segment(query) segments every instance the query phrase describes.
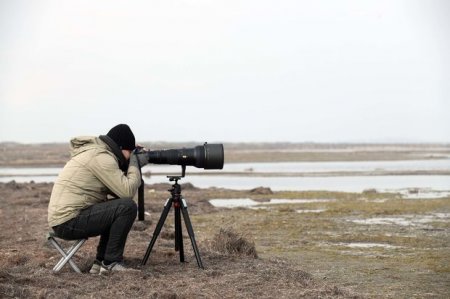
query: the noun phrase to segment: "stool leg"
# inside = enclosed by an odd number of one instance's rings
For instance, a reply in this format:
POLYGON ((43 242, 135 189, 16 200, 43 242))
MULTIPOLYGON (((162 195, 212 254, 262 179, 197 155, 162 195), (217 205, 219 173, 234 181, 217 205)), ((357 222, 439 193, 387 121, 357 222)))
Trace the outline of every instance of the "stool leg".
POLYGON ((69 262, 70 266, 74 269, 74 271, 78 273, 82 273, 80 269, 77 266, 71 259, 73 256, 77 251, 84 243, 86 239, 81 240, 76 243, 76 244, 72 245, 70 249, 66 253, 56 241, 52 238, 50 238, 50 240, 55 247, 60 253, 63 256, 53 269, 54 274, 55 273, 59 272, 66 263, 69 262))

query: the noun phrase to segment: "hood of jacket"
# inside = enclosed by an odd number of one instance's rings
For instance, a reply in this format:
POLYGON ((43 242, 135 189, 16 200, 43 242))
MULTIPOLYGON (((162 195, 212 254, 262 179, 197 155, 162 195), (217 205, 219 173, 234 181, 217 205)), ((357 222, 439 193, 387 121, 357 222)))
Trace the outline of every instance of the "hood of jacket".
POLYGON ((80 136, 74 138, 70 140, 70 146, 71 148, 70 153, 71 157, 74 157, 88 150, 90 150, 96 148, 106 150, 110 150, 108 146, 102 141, 98 137, 90 136, 80 136))

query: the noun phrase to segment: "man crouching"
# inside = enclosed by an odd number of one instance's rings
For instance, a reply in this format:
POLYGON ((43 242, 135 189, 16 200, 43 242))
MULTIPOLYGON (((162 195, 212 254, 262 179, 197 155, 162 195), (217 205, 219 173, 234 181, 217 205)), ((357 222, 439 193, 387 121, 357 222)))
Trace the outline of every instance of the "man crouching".
POLYGON ((69 240, 100 236, 96 258, 90 270, 91 274, 108 274, 112 271, 119 271, 126 270, 123 264, 123 254, 128 234, 136 217, 137 211, 137 204, 132 200, 141 182, 140 168, 148 163, 146 156, 142 154, 137 154, 133 152, 136 147, 134 135, 128 125, 120 124, 111 129, 107 134, 96 137, 77 137, 71 140, 71 157, 56 180, 52 192, 48 208, 48 223, 58 237, 69 240))

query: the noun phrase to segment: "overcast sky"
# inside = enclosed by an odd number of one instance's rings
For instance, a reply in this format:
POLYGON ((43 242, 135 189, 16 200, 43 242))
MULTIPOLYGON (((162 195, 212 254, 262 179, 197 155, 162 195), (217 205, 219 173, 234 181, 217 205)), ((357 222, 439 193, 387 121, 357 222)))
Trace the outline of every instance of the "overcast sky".
POLYGON ((101 135, 118 123, 129 123, 138 141, 227 141, 402 142, 450 142, 450 1, 413 0, 363 1, 238 0, 48 1, 0 0, 0 141, 35 142, 65 142, 75 135, 101 135))

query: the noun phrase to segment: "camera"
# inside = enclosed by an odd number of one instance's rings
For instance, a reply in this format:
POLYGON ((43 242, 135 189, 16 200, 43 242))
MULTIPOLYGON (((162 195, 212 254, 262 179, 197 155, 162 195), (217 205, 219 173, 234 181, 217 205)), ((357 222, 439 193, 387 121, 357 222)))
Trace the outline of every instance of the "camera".
MULTIPOLYGON (((172 149, 162 150, 153 150, 155 151, 146 150, 140 147, 136 148, 136 153, 142 153, 146 154, 149 163, 158 164, 181 165, 181 176, 167 176, 170 181, 174 181, 177 186, 177 181, 185 176, 186 166, 194 166, 198 168, 209 169, 223 169, 224 161, 224 149, 222 144, 209 144, 205 142, 204 145, 197 146, 193 148, 172 149)), ((141 184, 138 190, 138 217, 140 221, 144 221, 144 183, 141 184)))
MULTIPOLYGON (((209 169, 222 169, 224 164, 224 149, 222 144, 213 144, 203 143, 205 144, 190 148, 147 151, 141 148, 137 150, 146 154, 149 163, 160 164, 181 165, 182 169, 181 176, 167 176, 169 180, 174 182, 170 191, 172 196, 167 200, 161 215, 141 264, 145 265, 168 214, 168 213, 173 204, 175 211, 175 250, 180 252, 180 262, 184 262, 184 256, 183 241, 181 225, 181 213, 183 216, 185 225, 189 235, 199 268, 204 269, 197 246, 195 241, 194 232, 187 209, 187 205, 185 200, 181 194, 181 185, 178 184, 178 180, 185 176, 186 166, 194 166, 198 168, 209 169)), ((144 188, 142 182, 138 194, 138 219, 144 221, 144 188)))
POLYGON ((147 156, 149 163, 158 164, 180 165, 184 167, 187 166, 194 166, 198 168, 209 169, 222 169, 224 164, 224 150, 222 144, 210 144, 206 143, 203 145, 197 146, 193 148, 171 149, 163 150, 146 151, 147 156))

